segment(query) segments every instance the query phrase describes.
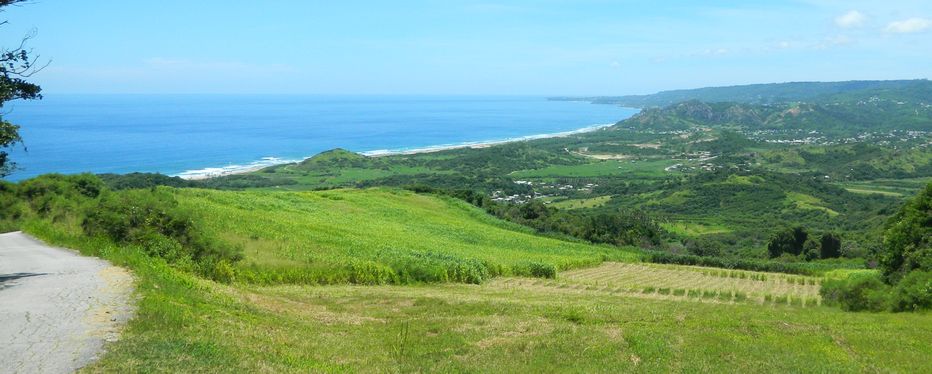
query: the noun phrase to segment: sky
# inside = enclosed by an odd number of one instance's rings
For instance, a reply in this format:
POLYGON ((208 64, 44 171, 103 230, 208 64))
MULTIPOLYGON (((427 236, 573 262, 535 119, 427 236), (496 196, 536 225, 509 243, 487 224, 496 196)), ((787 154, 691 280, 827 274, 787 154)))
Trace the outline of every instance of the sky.
POLYGON ((151 93, 320 94, 569 95, 613 95, 651 93, 660 90, 770 82, 929 78, 932 74, 932 1, 829 1, 635 1, 613 0, 467 1, 452 0, 424 1, 209 0, 111 1, 33 0, 0 13, 9 22, 0 28, 0 46, 15 46, 23 35, 36 32, 28 45, 50 65, 32 78, 48 93, 151 93))

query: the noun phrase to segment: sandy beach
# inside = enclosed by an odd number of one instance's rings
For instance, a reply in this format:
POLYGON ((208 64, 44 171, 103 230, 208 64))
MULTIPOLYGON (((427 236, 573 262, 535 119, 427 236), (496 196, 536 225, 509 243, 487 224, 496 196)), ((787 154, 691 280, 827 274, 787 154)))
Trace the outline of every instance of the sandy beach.
MULTIPOLYGON (((505 139, 470 142, 422 147, 406 149, 390 149, 363 151, 357 153, 369 157, 381 157, 399 155, 408 155, 437 152, 449 150, 469 148, 478 149, 509 143, 542 139, 563 137, 596 131, 615 124, 600 124, 569 131, 554 133, 532 135, 505 139)), ((242 165, 233 165, 191 170, 174 175, 187 180, 201 180, 225 176, 250 173, 273 166, 300 162, 314 156, 310 156, 299 160, 292 160, 273 157, 266 157, 253 163, 242 165)))

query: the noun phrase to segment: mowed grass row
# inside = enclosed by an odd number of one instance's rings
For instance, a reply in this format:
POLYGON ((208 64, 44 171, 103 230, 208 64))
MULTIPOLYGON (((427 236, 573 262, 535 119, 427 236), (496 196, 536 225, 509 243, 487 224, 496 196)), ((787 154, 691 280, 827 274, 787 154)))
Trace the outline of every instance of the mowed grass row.
POLYGON ((347 283, 373 284, 453 281, 475 283, 500 275, 554 277, 557 271, 596 265, 607 259, 619 261, 635 260, 636 254, 613 247, 592 245, 538 236, 528 229, 493 218, 482 211, 458 200, 421 195, 395 189, 337 190, 310 192, 232 192, 184 189, 175 191, 179 202, 201 216, 207 232, 226 241, 243 244, 245 259, 237 266, 237 278, 256 283, 297 283, 320 284, 347 283))
POLYGON ((678 297, 685 299, 759 303, 786 304, 802 306, 812 306, 820 303, 818 278, 759 272, 726 270, 708 268, 666 265, 622 263, 607 263, 597 267, 569 271, 561 274, 561 282, 555 285, 559 287, 579 288, 636 294, 678 297))
POLYGON ((658 298, 609 297, 601 293, 549 287, 502 287, 497 279, 482 285, 448 284, 412 286, 301 286, 245 287, 200 283, 196 292, 188 287, 172 286, 168 279, 157 279, 144 287, 159 287, 145 305, 145 320, 135 323, 104 359, 94 364, 90 371, 113 372, 160 371, 173 372, 482 372, 509 373, 562 372, 930 372, 932 325, 929 314, 850 313, 828 308, 764 307, 752 304, 689 302, 658 298))

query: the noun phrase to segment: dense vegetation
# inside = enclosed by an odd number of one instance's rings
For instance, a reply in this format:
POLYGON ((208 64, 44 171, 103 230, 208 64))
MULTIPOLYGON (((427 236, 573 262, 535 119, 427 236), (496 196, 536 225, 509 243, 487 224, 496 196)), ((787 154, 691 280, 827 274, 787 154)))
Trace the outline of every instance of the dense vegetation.
MULTIPOLYGON (((0 220, 8 230, 31 220, 49 221, 86 236, 104 238, 117 244, 134 247, 146 255, 164 260, 177 268, 226 282, 332 284, 336 283, 387 284, 454 282, 479 283, 500 275, 514 275, 553 278, 559 270, 597 264, 607 259, 634 260, 636 252, 612 247, 600 247, 572 241, 540 237, 524 227, 497 220, 458 200, 421 195, 399 190, 337 190, 301 193, 277 192, 228 192, 157 187, 113 191, 94 175, 47 175, 14 184, 2 183, 3 202, 9 205, 0 220)), ((131 180, 175 182, 171 179, 133 176, 131 180)))
POLYGON ((932 308, 932 184, 929 184, 914 198, 904 205, 900 211, 891 218, 884 233, 883 247, 878 254, 880 274, 864 274, 826 283, 822 290, 823 296, 828 303, 839 305, 846 310, 882 310, 905 311, 932 308))
POLYGON ((0 200, 5 205, 0 216, 0 229, 12 230, 31 220, 41 220, 53 223, 90 237, 102 237, 121 245, 131 246, 150 256, 161 258, 179 267, 214 279, 229 280, 231 264, 241 259, 241 248, 214 237, 205 235, 202 222, 191 217, 191 211, 180 207, 174 196, 165 189, 148 189, 117 191, 110 190, 98 177, 87 174, 69 176, 48 174, 16 184, 0 183, 0 200))

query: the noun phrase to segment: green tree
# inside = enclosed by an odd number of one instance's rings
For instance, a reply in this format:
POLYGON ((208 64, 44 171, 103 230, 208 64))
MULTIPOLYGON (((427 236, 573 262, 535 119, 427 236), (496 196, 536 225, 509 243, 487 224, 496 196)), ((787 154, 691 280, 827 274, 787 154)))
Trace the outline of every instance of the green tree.
MULTIPOLYGON (((7 101, 19 99, 40 99, 41 87, 25 80, 41 69, 36 63, 38 58, 25 46, 33 34, 28 34, 16 48, 0 50, 0 110, 7 101)), ((0 178, 9 175, 16 166, 9 159, 9 154, 4 150, 22 142, 19 132, 19 126, 3 119, 0 116, 0 178)), ((10 6, 26 0, 0 0, 0 11, 10 6)), ((3 21, 0 25, 7 24, 3 21)))
POLYGON ((819 258, 820 254, 820 245, 818 241, 810 237, 804 243, 802 253, 807 261, 810 261, 819 258))
POLYGON ((841 256, 841 240, 835 233, 826 232, 821 236, 820 241, 820 250, 819 257, 823 259, 832 258, 836 258, 841 256))
POLYGON ((787 253, 794 255, 799 255, 804 252, 804 247, 809 236, 807 231, 801 227, 795 227, 782 230, 776 233, 771 239, 768 245, 768 252, 771 258, 775 258, 787 253))
POLYGON ((908 273, 915 270, 932 271, 932 183, 929 183, 919 194, 904 205, 898 213, 891 217, 884 234, 882 251, 878 254, 879 267, 888 283, 896 283, 908 273))

